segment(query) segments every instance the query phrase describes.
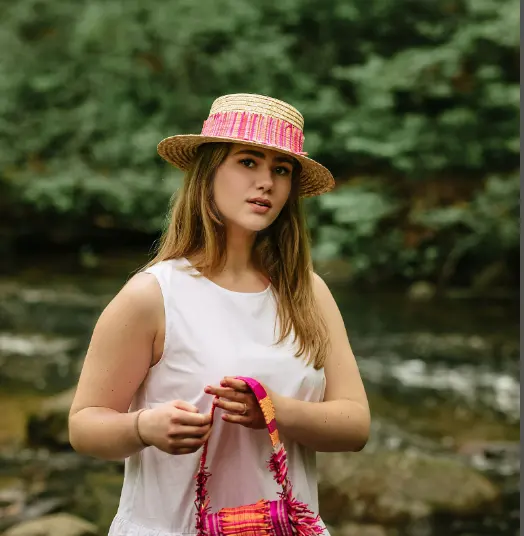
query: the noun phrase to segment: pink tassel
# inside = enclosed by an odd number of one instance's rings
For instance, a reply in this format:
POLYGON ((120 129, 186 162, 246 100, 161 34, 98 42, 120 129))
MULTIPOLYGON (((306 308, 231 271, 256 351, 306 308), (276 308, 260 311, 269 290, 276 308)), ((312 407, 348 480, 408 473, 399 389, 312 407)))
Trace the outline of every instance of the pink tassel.
POLYGON ((307 506, 307 505, 293 498, 290 499, 289 495, 283 499, 287 502, 288 516, 292 524, 296 535, 301 536, 320 536, 324 531, 324 530, 320 522, 320 516, 313 513, 307 506))
POLYGON ((287 479, 288 470, 287 461, 287 457, 285 449, 281 446, 278 451, 274 451, 270 458, 268 464, 268 468, 273 472, 275 481, 281 486, 287 479))
POLYGON ((292 485, 287 478, 288 474, 287 455, 282 443, 279 448, 273 452, 268 463, 268 468, 274 473, 274 478, 278 484, 282 485, 283 490, 280 494, 281 500, 285 502, 290 522, 294 530, 294 536, 319 536, 323 534, 324 530, 320 522, 320 516, 315 514, 309 509, 307 505, 297 500, 293 495, 292 485))

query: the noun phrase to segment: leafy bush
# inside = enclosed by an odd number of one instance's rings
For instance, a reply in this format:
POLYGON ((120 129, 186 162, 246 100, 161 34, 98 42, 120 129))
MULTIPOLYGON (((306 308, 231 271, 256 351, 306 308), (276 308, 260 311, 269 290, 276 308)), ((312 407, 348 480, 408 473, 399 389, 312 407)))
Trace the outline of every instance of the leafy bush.
POLYGON ((453 276, 460 261, 467 258, 471 259, 472 268, 468 268, 467 279, 471 282, 477 273, 498 261, 505 261, 516 256, 519 250, 520 232, 519 228, 520 186, 519 175, 508 176, 490 176, 469 202, 425 210, 411 210, 406 212, 406 207, 398 194, 388 193, 386 188, 370 181, 368 185, 347 185, 337 191, 311 201, 309 205, 310 221, 314 230, 315 247, 314 252, 315 259, 324 261, 341 257, 349 259, 354 277, 358 280, 374 281, 378 279, 403 278, 408 280, 425 278, 445 283, 453 276), (415 225, 422 229, 427 238, 421 241, 416 247, 407 245, 403 230, 410 225, 415 225))
POLYGON ((373 271, 383 271, 400 244, 400 231, 383 233, 388 221, 393 221, 399 210, 399 203, 384 191, 364 185, 351 186, 347 185, 312 202, 309 221, 312 228, 315 246, 313 252, 315 259, 326 260, 344 257, 350 259, 353 273, 357 277, 363 276, 372 279, 373 271))
POLYGON ((434 209, 425 213, 412 212, 411 221, 422 225, 434 232, 431 249, 439 252, 435 257, 440 263, 435 269, 443 283, 452 277, 460 261, 466 258, 470 258, 477 272, 494 262, 506 260, 517 255, 520 245, 520 227, 519 220, 520 198, 520 176, 517 174, 505 177, 496 175, 488 177, 483 188, 476 193, 472 200, 468 203, 434 209))
MULTIPOLYGON (((179 180, 156 155, 156 143, 170 134, 199 131, 213 99, 227 92, 256 92, 287 100, 299 108, 306 118, 306 150, 341 176, 401 177, 419 181, 438 175, 484 176, 512 172, 519 167, 519 83, 520 7, 517 0, 401 0, 394 2, 387 0, 288 0, 241 3, 231 0, 92 0, 88 2, 64 0, 0 1, 0 219, 13 234, 0 233, 0 240, 15 241, 19 229, 39 228, 42 216, 51 216, 63 226, 128 228, 147 234, 159 230, 168 198, 179 180)), ((400 273, 407 277, 435 273, 449 255, 456 259, 489 243, 493 255, 504 254, 495 236, 506 233, 497 221, 485 222, 486 229, 473 228, 465 212, 435 212, 426 225, 447 244, 434 243, 416 251, 405 244, 401 222, 408 211, 385 179, 374 187, 340 188, 318 203, 317 256, 348 255, 358 273, 372 277, 400 273)), ((489 208, 482 218, 496 218, 489 208)), ((482 211, 481 197, 473 210, 482 211)))

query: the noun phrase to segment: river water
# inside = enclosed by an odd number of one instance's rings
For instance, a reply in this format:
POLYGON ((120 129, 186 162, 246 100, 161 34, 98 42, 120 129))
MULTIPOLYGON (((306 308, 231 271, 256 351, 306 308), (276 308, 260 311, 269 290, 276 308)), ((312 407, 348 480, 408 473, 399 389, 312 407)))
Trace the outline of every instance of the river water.
MULTIPOLYGON (((413 303, 399 293, 360 293, 342 285, 330 285, 344 317, 351 342, 369 395, 375 428, 382 430, 373 441, 391 449, 428 449, 468 455, 468 463, 502 489, 502 500, 497 510, 468 516, 456 515, 452 512, 436 511, 426 523, 394 534, 416 536, 516 535, 520 525, 518 480, 520 469, 517 457, 520 419, 518 302, 453 299, 413 303)), ((0 282, 0 395, 5 418, 0 430, 0 445, 4 454, 0 466, 0 496, 3 482, 27 473, 29 467, 46 474, 47 498, 54 496, 48 490, 54 486, 56 495, 81 495, 89 488, 89 498, 62 502, 62 508, 82 514, 105 527, 114 512, 122 471, 114 465, 68 465, 69 480, 62 477, 53 483, 51 476, 69 454, 24 447, 27 415, 47 397, 74 385, 93 325, 102 308, 123 283, 124 279, 63 276, 52 278, 38 275, 28 279, 3 278, 0 282)))

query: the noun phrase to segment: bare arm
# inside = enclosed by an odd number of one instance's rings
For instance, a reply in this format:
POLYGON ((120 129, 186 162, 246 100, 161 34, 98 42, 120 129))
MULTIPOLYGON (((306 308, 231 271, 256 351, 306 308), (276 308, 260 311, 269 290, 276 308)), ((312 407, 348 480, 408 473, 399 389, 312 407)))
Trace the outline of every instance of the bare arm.
POLYGON ((138 274, 131 279, 108 305, 101 315, 94 330, 80 377, 76 394, 70 411, 69 422, 70 441, 74 449, 81 453, 105 459, 121 459, 139 451, 144 446, 137 434, 135 426, 136 413, 127 413, 132 399, 147 373, 153 358, 153 347, 159 326, 163 321, 163 303, 160 289, 153 275, 147 274, 138 274))
POLYGON ((368 441, 370 426, 370 413, 367 398, 355 358, 352 352, 343 320, 337 305, 328 287, 318 275, 314 274, 313 282, 315 294, 320 308, 328 327, 331 345, 331 351, 325 363, 326 389, 324 401, 320 403, 306 402, 287 397, 275 395, 275 408, 279 427, 284 435, 314 450, 327 452, 344 451, 360 451, 368 441))

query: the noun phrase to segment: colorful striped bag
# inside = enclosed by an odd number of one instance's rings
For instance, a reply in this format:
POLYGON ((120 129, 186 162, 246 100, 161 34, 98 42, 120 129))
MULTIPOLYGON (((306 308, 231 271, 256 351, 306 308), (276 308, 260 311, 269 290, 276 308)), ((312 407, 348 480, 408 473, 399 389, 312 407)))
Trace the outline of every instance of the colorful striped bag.
MULTIPOLYGON (((206 487, 207 480, 211 476, 206 467, 206 461, 208 442, 205 443, 197 476, 196 513, 197 521, 196 525, 198 536, 314 536, 321 535, 324 530, 320 522, 320 516, 312 514, 307 505, 297 500, 293 495, 292 486, 288 478, 287 455, 283 444, 279 439, 273 404, 262 385, 252 378, 237 377, 248 385, 256 397, 264 415, 273 448, 272 454, 268 463, 269 470, 273 473, 275 481, 282 487, 279 500, 260 499, 257 503, 233 508, 225 508, 215 513, 210 512, 208 493, 206 487)), ((213 404, 212 417, 216 408, 213 404)))

